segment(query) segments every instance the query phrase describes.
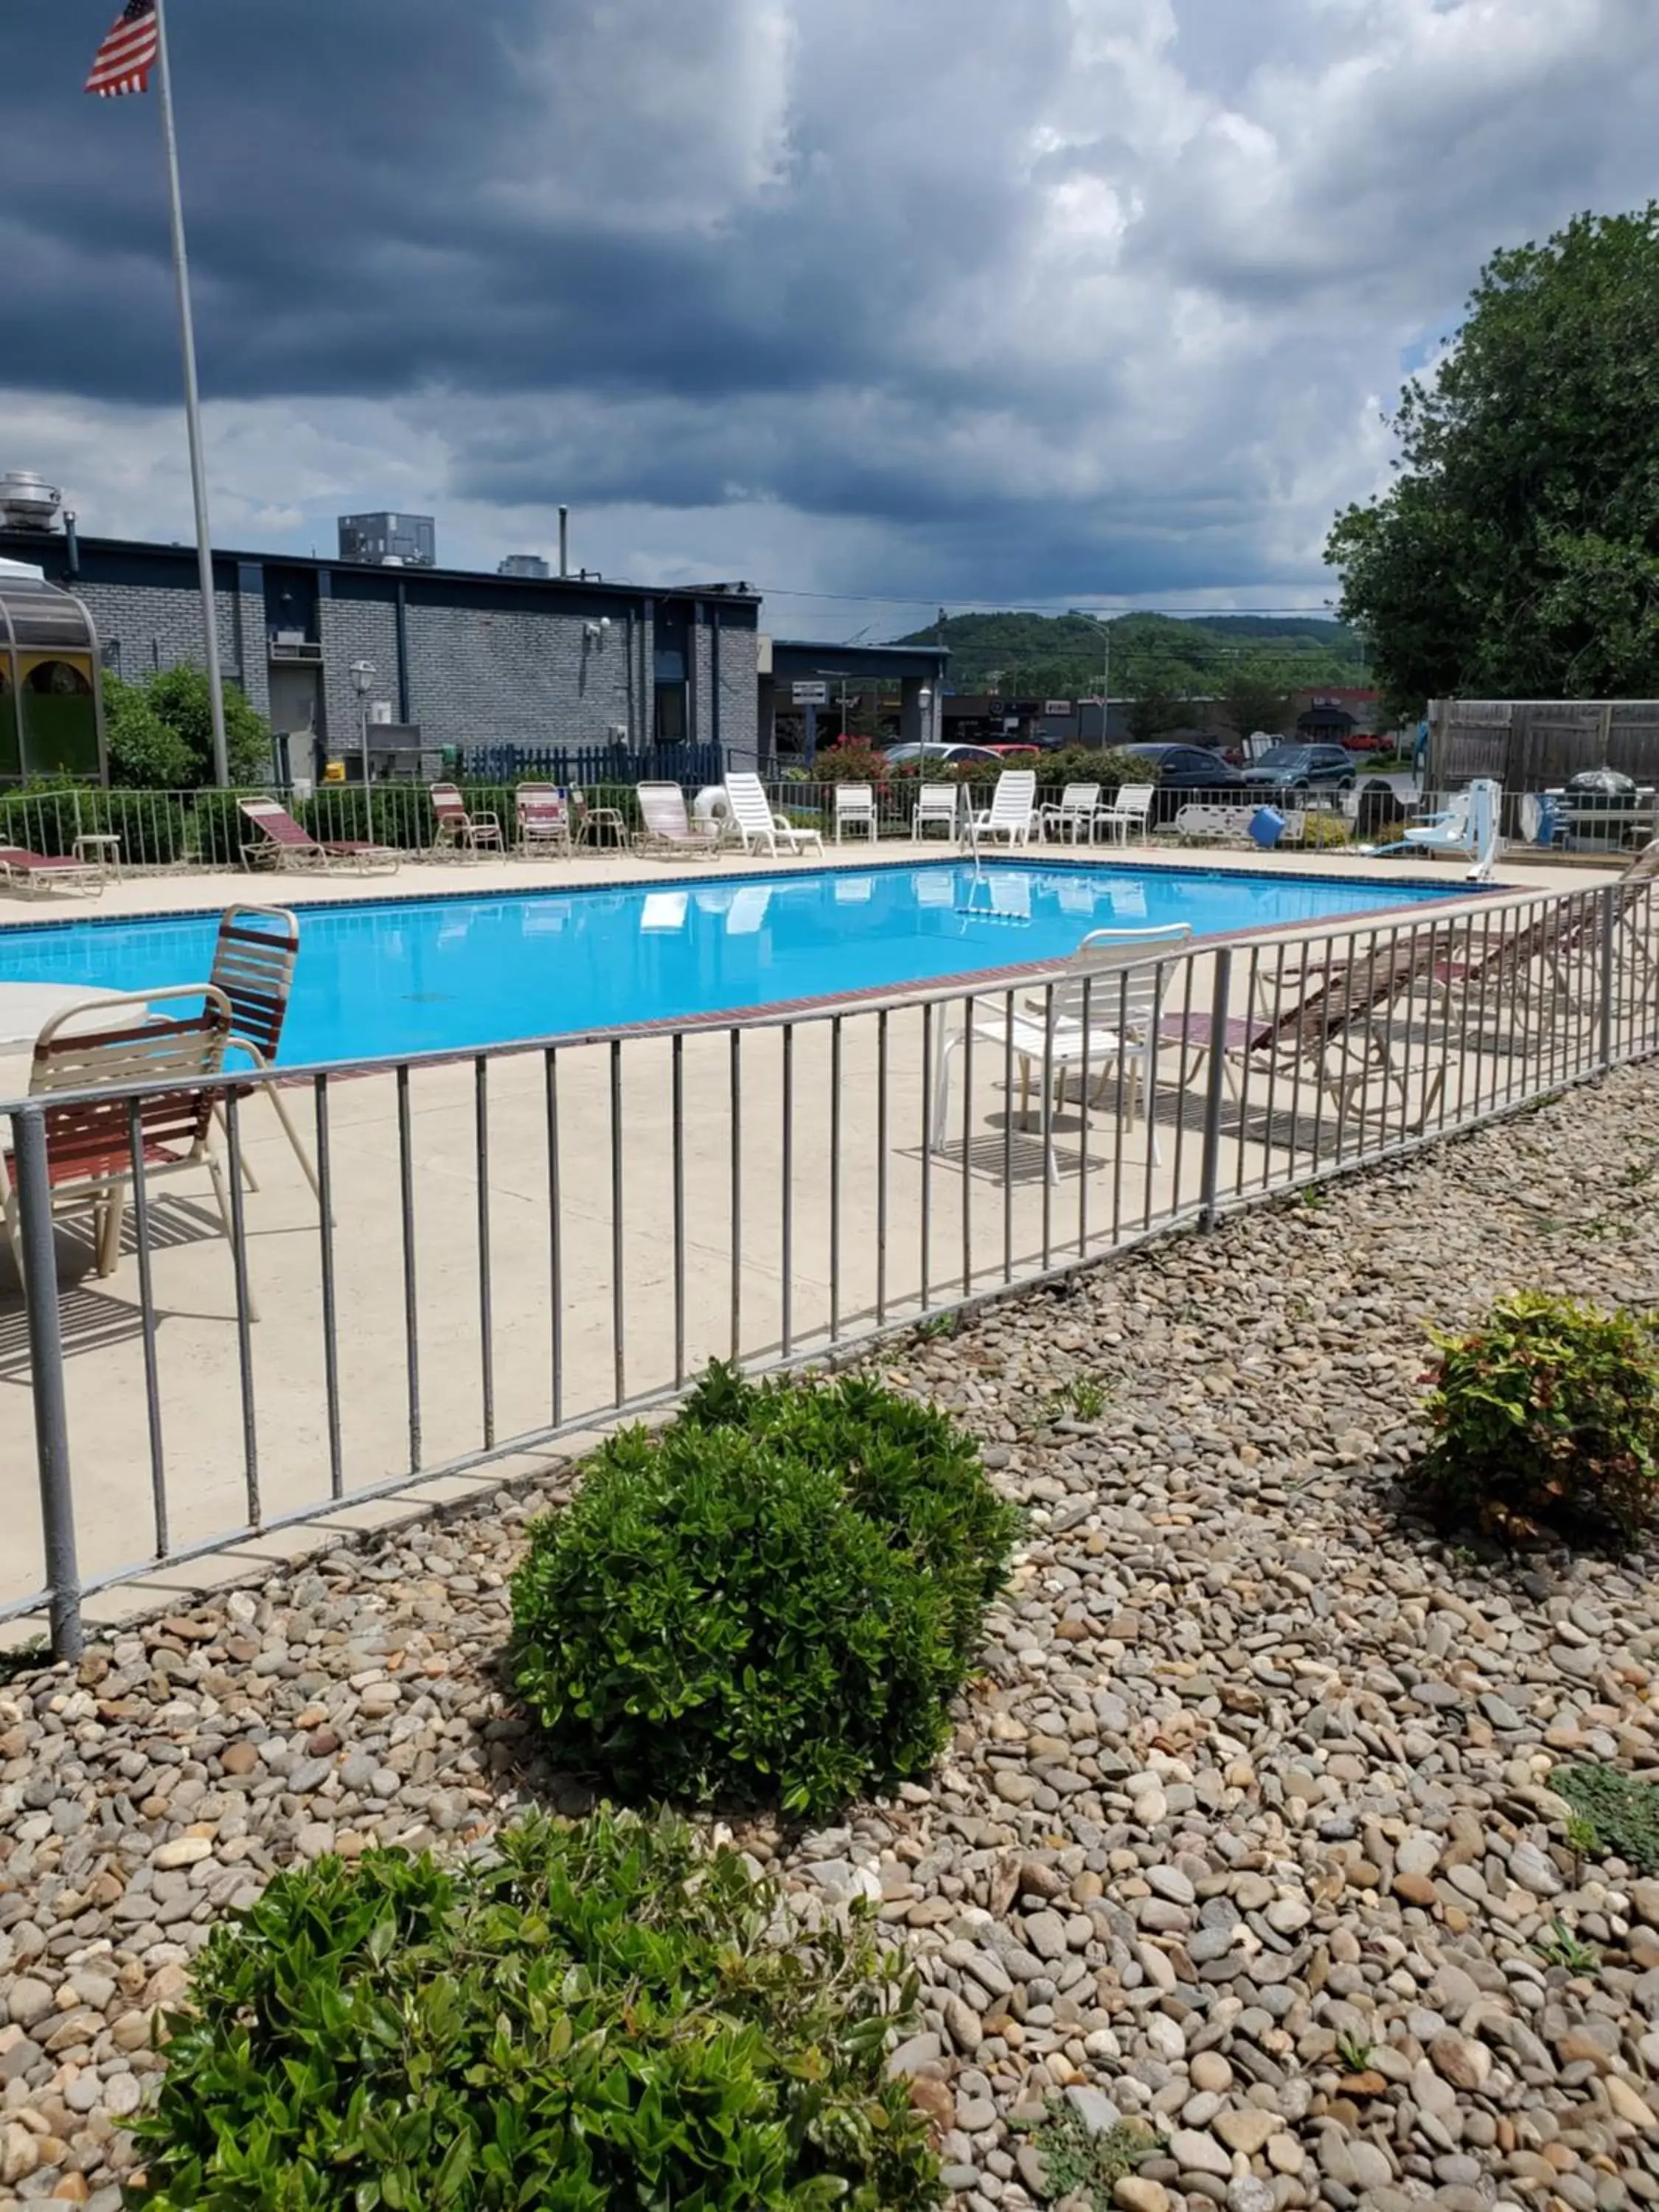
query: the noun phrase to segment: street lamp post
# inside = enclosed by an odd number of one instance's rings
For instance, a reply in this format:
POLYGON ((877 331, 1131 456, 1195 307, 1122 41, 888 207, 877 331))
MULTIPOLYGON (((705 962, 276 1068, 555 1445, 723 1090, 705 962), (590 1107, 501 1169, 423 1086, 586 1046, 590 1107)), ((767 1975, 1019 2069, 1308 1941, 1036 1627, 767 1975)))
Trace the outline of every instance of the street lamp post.
POLYGON ((377 672, 375 665, 363 659, 351 664, 349 673, 359 702, 361 779, 365 793, 365 837, 372 836, 372 808, 369 799, 370 771, 368 734, 368 695, 374 684, 377 672))

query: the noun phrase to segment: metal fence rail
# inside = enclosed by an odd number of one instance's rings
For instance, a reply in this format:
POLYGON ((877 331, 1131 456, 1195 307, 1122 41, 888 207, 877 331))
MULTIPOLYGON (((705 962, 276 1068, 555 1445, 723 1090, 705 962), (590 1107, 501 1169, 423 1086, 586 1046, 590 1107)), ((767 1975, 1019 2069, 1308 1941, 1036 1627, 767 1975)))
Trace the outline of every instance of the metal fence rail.
POLYGON ((98 1278, 82 1229, 53 1220, 56 1097, 1 1105, 27 1303, 0 1280, 0 1487, 9 1537, 0 1553, 0 1620, 47 1612, 58 1652, 77 1650, 85 1600, 120 1583, 440 1475, 468 1472, 673 1397, 713 1356, 765 1366, 825 1353, 1365 1163, 1385 1159, 1659 1048, 1653 893, 1613 885, 1222 945, 1206 943, 1084 983, 1004 969, 1010 935, 981 933, 981 986, 657 1030, 563 1037, 477 1054, 296 1072, 280 1078, 319 1172, 319 1207, 256 1077, 219 1081, 230 1222, 173 1179, 150 1188, 136 1135, 148 1092, 122 1093, 137 1163, 115 1272, 98 1278))
MULTIPOLYGON (((246 865, 260 842, 240 811, 240 800, 273 790, 107 790, 78 787, 0 793, 0 842, 49 856, 71 854, 79 838, 101 834, 119 837, 122 867, 151 872, 193 867, 231 871, 246 865)), ((639 827, 637 783, 642 780, 680 781, 689 795, 720 780, 718 761, 684 747, 663 749, 656 765, 636 756, 587 749, 585 774, 576 754, 519 748, 468 755, 490 775, 465 774, 459 785, 470 811, 495 815, 509 848, 514 841, 519 783, 544 779, 581 792, 590 808, 608 808, 621 817, 624 836, 639 827)), ((1304 819, 1283 849, 1316 852, 1336 845, 1392 842, 1401 818, 1418 819, 1446 808, 1453 793, 1426 793, 1414 800, 1378 802, 1364 791, 1361 788, 1279 794, 1222 787, 1209 790, 1156 790, 1147 829, 1154 839, 1183 842, 1178 816, 1185 807, 1238 811, 1268 803, 1304 819)), ((304 797, 278 793, 301 824, 320 839, 370 839, 414 858, 432 849, 436 825, 426 786, 413 782, 320 787, 304 797)), ((775 811, 799 824, 836 835, 836 782, 795 774, 769 778, 769 795, 775 811)), ((897 775, 872 787, 879 839, 911 836, 918 779, 897 775)), ((1604 847, 1612 853, 1645 842, 1654 822, 1628 811, 1607 815, 1604 847)), ((1510 791, 1500 801, 1500 831, 1505 842, 1516 850, 1528 845, 1528 793, 1510 791)), ((962 805, 988 804, 993 773, 961 782, 962 805)), ((1599 818, 1588 811, 1572 817, 1574 842, 1595 842, 1599 818)), ((1043 781, 1036 792, 1039 810, 1060 807, 1065 787, 1043 781)), ((948 827, 927 833, 948 843, 948 827)), ((1209 843, 1247 842, 1238 836, 1209 843)))

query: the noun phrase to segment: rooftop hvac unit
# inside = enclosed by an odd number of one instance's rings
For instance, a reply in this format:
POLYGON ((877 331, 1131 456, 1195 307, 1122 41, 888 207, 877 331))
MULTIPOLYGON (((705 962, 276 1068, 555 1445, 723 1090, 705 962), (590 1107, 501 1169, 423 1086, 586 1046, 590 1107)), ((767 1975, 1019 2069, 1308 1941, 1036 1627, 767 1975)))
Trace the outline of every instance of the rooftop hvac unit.
POLYGON ((0 526, 45 533, 56 528, 62 503, 62 493, 31 471, 13 471, 0 477, 0 526))

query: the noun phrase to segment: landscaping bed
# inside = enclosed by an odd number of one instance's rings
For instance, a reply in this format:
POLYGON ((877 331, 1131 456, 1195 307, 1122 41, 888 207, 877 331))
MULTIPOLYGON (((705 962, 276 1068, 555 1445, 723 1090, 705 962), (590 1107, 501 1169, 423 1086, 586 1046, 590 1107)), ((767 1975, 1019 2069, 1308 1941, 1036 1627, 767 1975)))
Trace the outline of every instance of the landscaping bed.
MULTIPOLYGON (((808 1830, 735 1814, 726 1829, 811 1924, 861 1897, 920 1972, 920 2021, 892 2062, 935 2128, 947 2182, 975 2212, 1050 2201, 1247 2212, 1511 2204, 1586 2212, 1659 2202, 1659 1873, 1604 1856, 1596 1789, 1562 1781, 1562 1767, 1659 1778, 1659 1603, 1650 1558, 1470 1550, 1413 1518, 1399 1479, 1417 1456, 1428 1326, 1455 1331, 1516 1288, 1557 1290, 1647 1311, 1659 1301, 1659 1077, 1635 1069, 1474 1137, 1007 1304, 872 1358, 869 1372, 951 1410, 978 1434, 997 1486, 1026 1512, 1013 1574, 939 1768, 834 1824, 808 1830)), ((138 2154, 128 2129, 162 2068, 150 2035, 213 1927, 285 1866, 388 1843, 486 1853, 501 1826, 539 1806, 582 1813, 589 1785, 550 1769, 507 1684, 509 1592, 540 1498, 426 1523, 118 1636, 82 1665, 0 1684, 0 2200, 116 2207, 138 2154)))

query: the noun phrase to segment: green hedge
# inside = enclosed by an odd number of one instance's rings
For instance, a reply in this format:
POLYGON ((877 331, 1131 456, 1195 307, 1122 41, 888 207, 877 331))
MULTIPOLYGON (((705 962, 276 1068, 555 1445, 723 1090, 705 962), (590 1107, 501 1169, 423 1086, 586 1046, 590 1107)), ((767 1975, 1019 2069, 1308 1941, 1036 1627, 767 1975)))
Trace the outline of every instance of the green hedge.
POLYGON ((939 1413, 861 1380, 756 1389, 715 1366, 674 1424, 658 1437, 635 1428, 606 1443, 591 1461, 574 1502, 538 1523, 514 1587, 513 1677, 557 1753, 635 1796, 704 1801, 724 1793, 819 1817, 866 1789, 927 1772, 946 1739, 949 1706, 975 1663, 986 1607, 1003 1583, 1017 1520, 985 1478, 973 1441, 939 1413))
POLYGON ((163 2212, 929 2212, 945 2199, 921 2119, 883 2066, 889 2036, 907 2027, 915 1991, 876 1950, 865 1922, 788 1945, 779 1939, 780 1896, 728 1849, 704 1856, 684 1827, 602 1815, 568 1831, 539 1821, 498 1838, 499 1863, 445 1870, 430 1857, 372 1850, 353 1869, 331 1857, 278 1875, 251 1911, 216 1930, 194 1966, 189 2010, 171 2018, 160 2102, 133 2124, 148 2170, 131 2202, 163 2212))

